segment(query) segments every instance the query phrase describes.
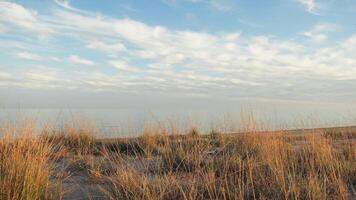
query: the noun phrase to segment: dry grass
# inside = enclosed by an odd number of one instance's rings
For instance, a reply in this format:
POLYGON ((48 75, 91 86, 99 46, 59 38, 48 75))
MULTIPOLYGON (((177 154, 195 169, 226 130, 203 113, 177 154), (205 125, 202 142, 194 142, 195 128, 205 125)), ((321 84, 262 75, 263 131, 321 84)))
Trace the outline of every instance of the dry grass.
POLYGON ((55 130, 47 128, 43 130, 41 136, 44 140, 48 140, 53 144, 58 147, 63 147, 67 150, 77 155, 83 155, 90 154, 95 152, 95 135, 94 128, 90 126, 85 123, 76 126, 70 125, 65 126, 62 130, 55 130))
POLYGON ((206 135, 200 134, 196 129, 192 129, 185 134, 179 135, 171 134, 163 130, 147 130, 138 138, 110 140, 105 141, 96 139, 93 131, 89 129, 77 128, 67 128, 60 131, 47 131, 40 137, 33 137, 29 128, 16 129, 12 127, 5 127, 1 129, 3 136, 0 141, 0 199, 60 199, 60 193, 53 193, 58 186, 55 178, 51 179, 55 173, 54 165, 62 160, 70 160, 69 165, 66 169, 69 174, 75 171, 84 171, 90 183, 98 185, 108 199, 146 199, 150 200, 183 199, 189 200, 198 199, 300 199, 351 199, 355 198, 356 176, 356 159, 355 136, 354 132, 341 133, 335 132, 326 132, 319 134, 300 134, 296 136, 286 133, 259 133, 255 131, 244 134, 227 135, 214 131, 206 135))
POLYGON ((335 142, 321 136, 312 136, 304 137, 300 145, 291 144, 282 134, 247 134, 239 136, 233 136, 223 139, 215 133, 209 136, 200 137, 195 134, 188 135, 179 139, 167 139, 165 143, 161 142, 163 138, 153 136, 146 138, 147 144, 158 151, 157 155, 145 154, 136 160, 141 163, 141 167, 124 165, 122 160, 117 163, 116 174, 102 177, 108 181, 107 194, 113 199, 346 199, 354 193, 356 176, 355 148, 353 141, 349 142, 347 148, 339 149, 334 146, 335 142))
POLYGON ((52 199, 60 199, 62 195, 58 192, 59 186, 56 181, 51 181, 51 177, 55 174, 53 172, 55 160, 56 159, 52 153, 52 145, 48 140, 36 138, 33 134, 33 128, 29 125, 25 125, 21 126, 2 126, 0 130, 2 135, 0 139, 0 199, 9 200, 29 200, 52 199))

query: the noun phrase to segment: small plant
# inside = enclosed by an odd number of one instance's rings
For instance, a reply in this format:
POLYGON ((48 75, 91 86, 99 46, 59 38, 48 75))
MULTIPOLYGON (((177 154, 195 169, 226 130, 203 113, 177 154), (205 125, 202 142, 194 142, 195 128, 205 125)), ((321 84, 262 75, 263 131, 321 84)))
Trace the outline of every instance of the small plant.
POLYGON ((211 130, 209 137, 210 141, 214 144, 214 146, 220 147, 224 145, 225 143, 224 136, 222 135, 223 134, 215 130, 211 130))
POLYGON ((199 132, 197 128, 191 128, 188 133, 187 136, 188 137, 195 138, 199 137, 199 132))
POLYGON ((78 155, 83 154, 88 154, 92 153, 96 150, 94 133, 90 130, 82 129, 67 128, 67 129, 60 131, 55 131, 49 132, 47 131, 42 134, 42 138, 44 138, 48 140, 55 145, 59 147, 63 146, 64 147, 69 151, 74 153, 78 155))

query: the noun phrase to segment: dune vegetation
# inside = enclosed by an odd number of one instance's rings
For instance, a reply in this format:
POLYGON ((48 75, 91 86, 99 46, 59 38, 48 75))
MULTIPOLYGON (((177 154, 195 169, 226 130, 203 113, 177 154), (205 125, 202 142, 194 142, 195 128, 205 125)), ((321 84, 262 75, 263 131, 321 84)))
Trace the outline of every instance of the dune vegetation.
POLYGON ((186 133, 172 133, 164 129, 146 130, 137 138, 97 139, 95 131, 89 128, 67 127, 60 130, 45 128, 38 133, 29 125, 13 125, 5 124, 1 126, 0 153, 0 199, 9 200, 72 199, 146 199, 153 200, 176 199, 294 199, 354 199, 356 186, 356 150, 355 146, 356 132, 355 128, 331 129, 319 129, 311 132, 291 133, 287 131, 259 132, 251 130, 242 133, 226 134, 215 131, 203 134, 196 129, 192 129, 186 133))

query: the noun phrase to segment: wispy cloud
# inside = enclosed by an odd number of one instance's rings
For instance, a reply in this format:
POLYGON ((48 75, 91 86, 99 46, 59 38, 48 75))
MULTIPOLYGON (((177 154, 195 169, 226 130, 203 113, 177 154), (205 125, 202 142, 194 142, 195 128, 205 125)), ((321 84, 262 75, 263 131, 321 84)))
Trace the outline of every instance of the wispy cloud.
POLYGON ((317 0, 298 0, 301 5, 305 7, 306 10, 310 13, 314 14, 318 14, 319 5, 318 4, 316 1, 317 0))
POLYGON ((0 33, 5 33, 6 31, 6 29, 4 25, 0 24, 0 33))
POLYGON ((121 5, 121 7, 130 12, 140 12, 140 10, 135 8, 130 4, 125 4, 121 5))
POLYGON ((36 11, 27 9, 22 6, 18 4, 13 3, 4 1, 0 1, 0 22, 1 22, 18 27, 22 28, 28 31, 40 34, 41 37, 48 37, 53 31, 49 26, 37 18, 39 17, 36 11))
POLYGON ((11 70, 8 72, 0 72, 1 81, 0 82, 0 86, 8 86, 6 87, 12 86, 24 88, 48 88, 65 87, 66 80, 60 74, 57 70, 52 69, 42 66, 33 66, 29 69, 17 70, 11 70))
MULTIPOLYGON (((26 84, 45 85, 96 89, 114 91, 118 92, 127 91, 145 92, 154 91, 171 94, 172 92, 191 93, 202 95, 225 95, 231 97, 296 98, 310 98, 316 95, 323 96, 329 94, 351 94, 355 88, 356 66, 356 35, 343 40, 338 44, 327 44, 327 34, 338 29, 331 24, 318 24, 309 31, 304 32, 303 36, 297 33, 294 39, 279 38, 275 36, 263 35, 245 35, 238 31, 215 33, 172 29, 162 26, 149 25, 143 22, 127 18, 117 18, 106 16, 99 16, 93 13, 79 12, 58 6, 50 15, 44 16, 36 14, 37 19, 56 33, 53 37, 69 36, 79 44, 80 52, 90 48, 109 54, 122 53, 126 54, 115 58, 104 56, 99 60, 95 60, 70 49, 67 55, 71 55, 66 60, 71 63, 81 65, 97 65, 110 66, 119 70, 113 70, 106 67, 110 72, 97 68, 79 72, 58 72, 51 74, 54 78, 47 78, 39 76, 21 76, 28 79, 26 84), (325 41, 324 45, 318 45, 305 39, 304 35, 316 41, 325 41), (345 86, 342 92, 338 89, 340 85, 345 86), (314 90, 310 91, 309 85, 313 85, 314 90), (58 78, 66 81, 57 82, 58 78)), ((7 78, 10 74, 16 78, 15 72, 3 72, 7 78)), ((28 19, 22 18, 16 24, 27 23, 28 19)), ((12 19, 5 18, 6 23, 10 23, 12 19)), ((18 27, 28 30, 27 25, 18 27)), ((0 79, 0 84, 4 85, 4 81, 0 79)), ((13 80, 12 84, 20 85, 13 80)))
POLYGON ((200 4, 209 6, 209 7, 219 11, 225 12, 233 10, 235 6, 234 1, 228 0, 161 0, 164 2, 171 5, 175 5, 181 2, 187 2, 196 4, 200 4))
POLYGON ((246 25, 253 28, 263 28, 264 26, 264 25, 248 21, 243 19, 239 19, 238 22, 242 24, 246 25))
POLYGON ((90 41, 86 47, 92 49, 94 49, 108 53, 112 53, 125 51, 126 49, 126 47, 121 43, 115 43, 111 44, 105 43, 101 41, 97 40, 93 40, 95 41, 90 41))
MULTIPOLYGON (((11 74, 7 72, 1 72, 0 70, 0 76, 1 80, 5 80, 10 79, 13 77, 12 74, 11 74)), ((0 83, 1 85, 1 81, 0 83)))
POLYGON ((39 57, 39 55, 27 52, 20 52, 16 54, 17 57, 21 59, 30 60, 38 61, 42 59, 40 55, 39 57))
POLYGON ((88 12, 78 9, 75 8, 70 5, 70 1, 68 0, 54 0, 55 3, 59 6, 67 10, 73 11, 74 12, 86 14, 90 14, 90 12, 88 12))
POLYGON ((303 33, 303 35, 307 37, 313 41, 318 43, 325 42, 328 38, 328 33, 333 32, 340 30, 340 27, 335 24, 325 23, 321 24, 319 24, 315 25, 312 29, 303 33))
POLYGON ((210 0, 209 3, 210 6, 215 9, 222 11, 228 11, 232 10, 234 6, 233 5, 231 1, 221 0, 210 0))
POLYGON ((72 55, 68 57, 68 61, 73 64, 88 65, 94 65, 95 63, 93 61, 86 59, 80 57, 76 55, 72 55))
POLYGON ((134 72, 138 72, 139 70, 136 68, 128 66, 128 65, 127 61, 121 60, 111 60, 107 62, 109 63, 109 64, 117 69, 124 71, 134 72))

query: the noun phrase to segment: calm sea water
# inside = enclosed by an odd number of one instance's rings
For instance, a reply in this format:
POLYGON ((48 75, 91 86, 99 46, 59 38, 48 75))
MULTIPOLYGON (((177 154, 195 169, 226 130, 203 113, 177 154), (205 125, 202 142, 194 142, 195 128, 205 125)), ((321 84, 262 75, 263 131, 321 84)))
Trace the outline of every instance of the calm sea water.
POLYGON ((151 109, 137 109, 133 108, 127 109, 72 109, 14 108, 4 108, 0 109, 0 120, 5 120, 14 123, 31 120, 35 125, 39 129, 46 125, 59 128, 69 122, 84 122, 94 124, 99 135, 103 137, 119 137, 135 136, 141 134, 145 127, 159 126, 180 131, 186 131, 190 128, 194 127, 198 128, 202 132, 208 132, 212 129, 217 129, 228 132, 238 131, 247 126, 253 119, 261 128, 276 129, 334 126, 356 125, 356 108, 351 106, 309 105, 288 106, 281 104, 265 105, 261 104, 246 108, 239 106, 199 108, 151 109))

